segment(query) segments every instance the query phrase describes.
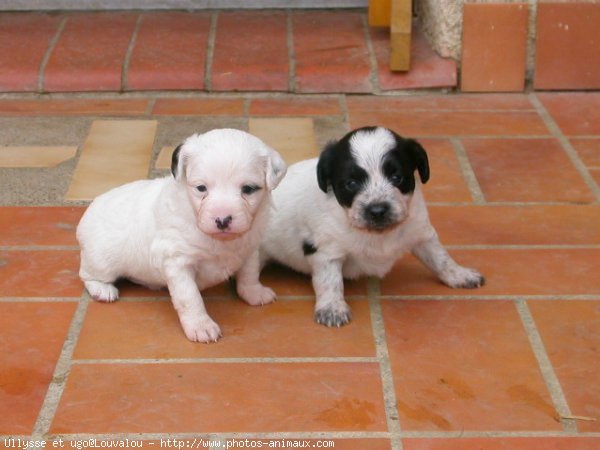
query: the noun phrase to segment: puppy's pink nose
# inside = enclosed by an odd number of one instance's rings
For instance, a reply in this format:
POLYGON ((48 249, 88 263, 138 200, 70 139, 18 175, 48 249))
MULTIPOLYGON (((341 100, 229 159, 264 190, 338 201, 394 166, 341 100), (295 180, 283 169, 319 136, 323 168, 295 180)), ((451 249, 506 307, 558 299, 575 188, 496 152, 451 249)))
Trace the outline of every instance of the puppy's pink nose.
POLYGON ((233 219, 231 215, 229 215, 223 218, 216 218, 215 221, 216 224, 218 229, 222 231, 227 229, 231 223, 233 219))

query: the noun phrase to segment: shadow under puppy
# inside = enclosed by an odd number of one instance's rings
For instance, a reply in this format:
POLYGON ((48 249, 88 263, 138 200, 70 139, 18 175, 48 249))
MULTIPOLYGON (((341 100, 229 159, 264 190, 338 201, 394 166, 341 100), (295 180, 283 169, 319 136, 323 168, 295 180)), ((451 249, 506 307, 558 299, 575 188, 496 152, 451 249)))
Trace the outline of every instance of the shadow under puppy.
POLYGON ((352 279, 363 276, 384 277, 403 254, 411 252, 445 284, 454 288, 475 288, 484 285, 484 278, 476 270, 463 267, 455 262, 441 244, 437 234, 430 222, 421 187, 429 178, 429 166, 426 152, 416 140, 402 138, 392 131, 381 127, 366 127, 352 131, 338 141, 327 145, 320 157, 300 162, 290 166, 285 178, 273 193, 274 210, 261 243, 261 264, 271 259, 311 276, 316 296, 315 321, 328 326, 341 326, 351 321, 351 311, 344 299, 343 278, 352 279), (420 182, 415 179, 415 171, 419 174, 420 182))
POLYGON ((172 158, 172 176, 159 179, 136 181, 114 189, 96 198, 85 212, 77 228, 77 238, 81 247, 80 276, 91 296, 100 301, 112 302, 118 298, 118 291, 113 282, 122 277, 153 288, 167 286, 185 334, 190 341, 216 341, 221 334, 220 328, 207 314, 200 291, 236 275, 238 295, 251 305, 267 304, 275 299, 275 292, 260 284, 258 247, 271 209, 271 190, 275 188, 286 172, 286 165, 278 153, 250 134, 235 129, 220 129, 193 135, 175 149, 172 158))

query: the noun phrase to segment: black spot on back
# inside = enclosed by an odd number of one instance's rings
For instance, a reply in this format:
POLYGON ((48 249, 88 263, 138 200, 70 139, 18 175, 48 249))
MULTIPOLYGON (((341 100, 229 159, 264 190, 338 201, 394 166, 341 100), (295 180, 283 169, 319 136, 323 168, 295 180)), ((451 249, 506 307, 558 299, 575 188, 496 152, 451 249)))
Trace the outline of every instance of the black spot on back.
POLYGON ((305 256, 308 256, 313 254, 317 252, 317 247, 311 242, 307 240, 304 240, 302 244, 302 249, 305 256))

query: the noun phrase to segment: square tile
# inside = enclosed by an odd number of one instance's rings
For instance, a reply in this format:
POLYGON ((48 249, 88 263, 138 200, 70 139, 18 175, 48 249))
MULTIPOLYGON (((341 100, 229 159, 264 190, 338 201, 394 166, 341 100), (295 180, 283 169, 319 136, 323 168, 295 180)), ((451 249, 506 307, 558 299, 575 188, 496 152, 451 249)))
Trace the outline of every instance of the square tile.
POLYGON ((2 348, 0 355, 0 433, 4 435, 29 435, 32 431, 53 375, 56 363, 61 352, 71 320, 77 305, 73 303, 35 303, 1 302, 0 307, 0 324, 2 348))
POLYGON ((422 186, 426 200, 430 202, 472 202, 473 199, 462 173, 461 168, 451 141, 438 139, 421 139, 420 142, 425 149, 428 155, 431 176, 428 182, 422 186))
POLYGON ((403 439, 403 450, 518 450, 592 450, 600 445, 600 437, 560 437, 513 437, 463 438, 403 439))
POLYGON ((35 13, 22 13, 7 12, 0 14, 0 69, 0 91, 7 92, 37 91, 42 61, 49 48, 51 40, 55 35, 63 18, 61 15, 55 15, 35 13))
POLYGON ((143 14, 137 33, 135 44, 129 60, 127 75, 127 88, 132 90, 165 89, 204 89, 205 60, 210 24, 210 14, 196 12, 170 11, 168 12, 150 12, 143 14))
POLYGON ((252 116, 314 116, 341 115, 340 105, 340 101, 338 97, 320 98, 297 96, 292 97, 278 98, 253 98, 250 102, 249 114, 252 116))
POLYGON ((341 11, 312 11, 310 12, 294 12, 292 18, 294 54, 295 59, 296 91, 305 93, 316 92, 371 92, 371 87, 369 79, 371 72, 362 16, 361 13, 341 11))
POLYGON ((525 68, 527 45, 528 19, 528 6, 526 2, 508 3, 465 3, 463 11, 463 23, 461 73, 461 89, 465 92, 494 92, 523 91, 525 82, 525 68))
POLYGON ((316 324, 313 319, 314 305, 313 300, 284 300, 260 307, 249 306, 240 299, 232 300, 207 300, 206 305, 209 315, 220 325, 223 335, 217 345, 207 345, 189 342, 183 333, 176 313, 170 301, 141 301, 119 302, 109 305, 96 302, 90 304, 74 356, 78 359, 133 359, 259 357, 354 357, 375 356, 375 346, 371 328, 369 306, 366 300, 349 301, 353 311, 353 321, 349 325, 335 329, 316 324))
POLYGON ((51 434, 76 433, 148 433, 289 432, 338 431, 386 431, 386 423, 378 364, 368 363, 207 363, 203 364, 95 364, 75 365, 72 369, 58 409, 50 430, 51 434))
POLYGON ((266 12, 228 11, 219 13, 214 49, 211 77, 211 88, 218 91, 230 90, 245 91, 287 91, 289 71, 287 39, 287 16, 285 12, 274 11, 266 12))
POLYGON ((571 144, 576 151, 583 162, 587 167, 591 167, 600 168, 600 138, 595 139, 574 139, 570 140, 571 144))
POLYGON ((548 393, 514 304, 508 301, 383 301, 382 307, 401 427, 405 431, 501 430, 505 431, 528 430, 563 430, 548 393))
POLYGON ((77 246, 75 235, 76 227, 84 211, 83 207, 20 207, 0 207, 0 246, 59 245, 66 245, 77 246))
POLYGON ((44 74, 44 90, 52 92, 61 91, 119 91, 121 86, 122 69, 131 38, 135 29, 138 13, 120 12, 109 12, 93 13, 87 12, 70 14, 62 33, 51 54, 46 66, 44 74))
POLYGON ((570 300, 549 302, 537 301, 528 301, 529 306, 547 352, 573 415, 597 418, 595 421, 576 421, 579 432, 600 432, 600 382, 597 375, 600 371, 600 360, 597 355, 600 347, 600 301, 578 301, 570 300))
POLYGON ((314 122, 312 118, 288 118, 249 118, 249 132, 262 140, 267 144, 279 152, 288 165, 306 159, 317 157, 319 153, 316 142, 314 126, 314 122))
POLYGON ((148 107, 149 101, 144 99, 54 99, 33 100, 25 99, 10 99, 0 100, 0 116, 64 116, 87 115, 116 115, 121 116, 144 115, 148 107))
POLYGON ((600 89, 600 59, 598 51, 598 42, 600 42, 600 30, 597 25, 600 21, 600 5, 596 2, 577 1, 559 2, 540 2, 537 9, 537 13, 534 88, 539 89, 600 89))
POLYGON ((466 111, 462 110, 452 111, 415 111, 408 108, 400 108, 393 110, 365 111, 349 110, 349 121, 352 128, 377 125, 390 128, 402 135, 412 137, 435 137, 498 136, 548 136, 549 132, 540 117, 534 111, 466 111))
POLYGON ((502 201, 537 202, 570 202, 577 203, 593 201, 594 197, 558 141, 546 139, 484 139, 464 139, 463 143, 476 176, 487 201, 494 202, 502 201))
POLYGON ((160 98, 156 100, 152 113, 154 115, 170 115, 178 116, 182 115, 195 116, 239 116, 243 115, 245 101, 241 98, 160 98))
POLYGON ((80 297, 83 292, 83 285, 78 276, 79 266, 79 251, 44 250, 42 251, 0 251, 0 297, 80 297))
POLYGON ((443 285, 440 280, 413 256, 407 256, 398 261, 392 270, 381 281, 381 290, 383 295, 420 295, 425 296, 434 295, 459 296, 511 295, 600 295, 600 283, 596 274, 597 261, 600 256, 600 250, 594 248, 552 249, 535 249, 506 249, 464 250, 452 249, 449 253, 461 265, 478 269, 486 279, 486 285, 477 289, 453 289, 443 285))
POLYGON ((568 136, 587 135, 600 135, 600 92, 587 92, 583 93, 542 93, 536 94, 551 116, 556 122, 564 134, 568 136))
POLYGON ((491 205, 462 205, 458 206, 429 206, 430 221, 436 229, 442 242, 447 245, 599 245, 600 241, 600 205, 521 205, 517 206, 491 205))
POLYGON ((440 95, 375 96, 347 96, 346 101, 350 113, 382 112, 388 110, 428 110, 437 111, 441 110, 472 111, 501 111, 524 110, 535 111, 534 107, 526 95, 518 94, 470 94, 440 95))

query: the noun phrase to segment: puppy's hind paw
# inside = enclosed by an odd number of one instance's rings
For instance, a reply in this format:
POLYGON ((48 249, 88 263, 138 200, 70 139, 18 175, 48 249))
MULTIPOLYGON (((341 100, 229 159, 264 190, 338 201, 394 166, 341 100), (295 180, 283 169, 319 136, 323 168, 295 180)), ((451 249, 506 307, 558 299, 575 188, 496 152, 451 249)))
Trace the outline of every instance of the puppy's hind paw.
POLYGON ((105 302, 113 302, 118 299, 119 293, 117 288, 113 284, 96 281, 86 281, 84 284, 91 297, 98 301, 105 302))
POLYGON ((242 299, 250 305, 255 306, 259 306, 271 303, 276 299, 276 295, 273 290, 261 284, 258 284, 250 286, 238 286, 238 293, 242 299))
POLYGON ((349 323, 352 319, 352 315, 349 306, 345 302, 341 305, 331 305, 315 310, 314 318, 317 323, 330 327, 340 327, 349 323))
POLYGON ((220 328, 210 317, 206 316, 205 318, 189 321, 190 322, 182 320, 181 323, 185 334, 188 339, 193 342, 205 342, 203 343, 215 342, 222 336, 220 328))
POLYGON ((477 270, 459 266, 446 277, 442 281, 450 287, 455 288, 472 289, 482 287, 485 283, 485 279, 477 270))

